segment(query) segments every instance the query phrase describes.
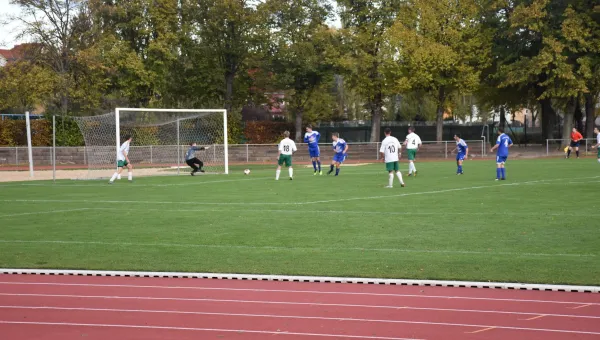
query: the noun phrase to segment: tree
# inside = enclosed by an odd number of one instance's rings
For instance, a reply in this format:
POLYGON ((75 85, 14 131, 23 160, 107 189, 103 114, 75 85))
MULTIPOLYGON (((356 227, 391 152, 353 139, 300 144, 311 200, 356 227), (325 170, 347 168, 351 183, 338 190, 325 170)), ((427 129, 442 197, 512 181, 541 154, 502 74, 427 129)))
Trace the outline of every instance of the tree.
POLYGON ((297 141, 301 140, 303 117, 307 104, 313 97, 315 91, 325 83, 333 84, 333 64, 329 59, 330 48, 333 44, 333 33, 325 24, 331 9, 327 1, 319 0, 267 0, 262 9, 268 12, 269 29, 272 33, 270 39, 272 55, 271 70, 274 76, 274 86, 279 90, 285 90, 289 109, 295 117, 295 137, 297 141))
POLYGON ((394 80, 397 90, 402 92, 410 90, 425 91, 436 99, 436 139, 441 142, 443 135, 443 114, 451 105, 456 95, 470 93, 478 88, 481 71, 490 61, 490 49, 487 31, 482 29, 480 19, 480 6, 476 0, 454 1, 444 0, 435 2, 426 0, 412 0, 406 4, 389 33, 390 45, 396 59, 388 65, 389 77, 394 80))
POLYGON ((8 65, 0 69, 0 109, 5 108, 10 108, 15 109, 19 112, 31 111, 37 107, 45 105, 52 97, 55 84, 57 80, 54 73, 50 70, 40 65, 26 61, 19 61, 8 65))
POLYGON ((345 52, 340 60, 340 64, 345 70, 345 75, 349 86, 356 90, 357 94, 365 100, 371 115, 371 142, 380 141, 380 128, 385 96, 392 94, 392 90, 386 83, 383 71, 383 64, 391 59, 390 50, 383 48, 386 44, 386 32, 393 24, 402 6, 403 0, 336 0, 341 10, 341 19, 344 26, 343 37, 345 44, 345 52))

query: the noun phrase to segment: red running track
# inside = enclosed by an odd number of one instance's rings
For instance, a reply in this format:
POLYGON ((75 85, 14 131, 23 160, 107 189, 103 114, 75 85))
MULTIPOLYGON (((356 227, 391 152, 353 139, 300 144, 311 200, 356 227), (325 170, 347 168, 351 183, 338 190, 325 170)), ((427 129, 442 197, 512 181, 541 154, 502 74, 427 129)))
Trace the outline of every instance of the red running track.
POLYGON ((272 338, 285 340, 316 339, 468 339, 525 339, 529 340, 600 339, 600 294, 501 290, 488 289, 312 283, 195 279, 15 275, 0 275, 0 339, 46 339, 50 340, 89 339, 178 339, 263 339, 272 338))

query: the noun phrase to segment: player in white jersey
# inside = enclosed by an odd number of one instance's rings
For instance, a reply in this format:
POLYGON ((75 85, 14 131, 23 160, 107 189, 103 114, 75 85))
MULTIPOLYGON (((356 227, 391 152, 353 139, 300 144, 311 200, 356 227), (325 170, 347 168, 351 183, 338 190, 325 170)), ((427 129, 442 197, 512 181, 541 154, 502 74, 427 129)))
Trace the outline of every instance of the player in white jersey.
POLYGON ((417 171, 413 161, 415 161, 417 152, 422 144, 420 137, 414 132, 415 128, 410 126, 408 129, 409 134, 407 135, 405 140, 403 144, 407 147, 407 152, 408 156, 409 166, 408 176, 417 175, 417 171))
POLYGON ((389 174, 389 180, 387 188, 393 188, 394 172, 395 172, 402 187, 405 187, 399 167, 399 154, 401 149, 401 145, 397 138, 391 136, 391 129, 387 127, 384 131, 386 137, 382 142, 380 152, 384 161, 386 165, 386 169, 389 174))
POLYGON ((289 138, 290 134, 290 131, 284 131, 284 139, 279 143, 278 150, 278 166, 276 172, 276 180, 279 180, 282 165, 285 163, 286 167, 288 167, 289 175, 289 179, 293 180, 292 155, 297 149, 295 142, 289 138))
POLYGON ((599 164, 600 162, 600 130, 597 126, 595 129, 594 127, 594 132, 596 135, 597 140, 597 144, 591 147, 597 149, 597 157, 599 164))
POLYGON ((113 184, 114 180, 118 177, 119 178, 124 166, 128 168, 128 179, 131 183, 133 174, 133 168, 131 163, 128 157, 129 152, 130 144, 132 140, 132 137, 128 135, 129 136, 125 136, 125 142, 122 144, 117 153, 117 170, 110 179, 109 184, 113 184))

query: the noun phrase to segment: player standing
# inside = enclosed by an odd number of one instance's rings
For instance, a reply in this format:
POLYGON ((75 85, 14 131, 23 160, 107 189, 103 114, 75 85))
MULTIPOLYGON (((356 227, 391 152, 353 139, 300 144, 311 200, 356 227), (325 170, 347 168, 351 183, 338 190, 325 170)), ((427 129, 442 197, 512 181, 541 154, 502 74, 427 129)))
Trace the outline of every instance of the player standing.
POLYGON ((407 135, 405 140, 403 144, 407 147, 407 151, 409 163, 409 167, 408 176, 412 176, 412 174, 417 175, 417 171, 413 161, 415 161, 417 152, 422 144, 420 137, 414 132, 415 128, 410 126, 408 129, 409 134, 407 135))
POLYGON ((284 139, 279 143, 278 150, 278 166, 276 172, 276 180, 279 180, 282 165, 285 164, 286 167, 288 167, 289 175, 289 179, 293 180, 292 155, 297 149, 295 142, 289 138, 290 134, 290 131, 284 131, 284 139))
POLYGON ((468 146, 464 140, 460 138, 460 137, 459 133, 454 135, 454 139, 456 142, 456 146, 457 154, 456 158, 457 166, 457 175, 462 175, 463 173, 463 169, 462 165, 464 160, 469 158, 468 157, 468 146))
POLYGON ((583 138, 583 136, 578 132, 576 128, 572 129, 571 137, 571 141, 566 158, 569 158, 571 153, 572 149, 575 148, 577 158, 579 158, 579 149, 580 143, 583 138))
POLYGON ((322 175, 321 167, 320 154, 320 150, 318 144, 320 137, 320 133, 312 130, 312 125, 308 125, 306 128, 306 132, 304 136, 304 142, 308 144, 309 155, 311 159, 314 170, 314 175, 322 175), (318 170, 316 169, 318 164, 318 170))
POLYGON ((347 156, 347 152, 349 147, 347 143, 343 139, 339 138, 339 133, 335 132, 332 135, 333 145, 333 149, 335 153, 331 164, 329 172, 327 174, 331 174, 334 170, 335 165, 335 176, 338 176, 339 174, 341 164, 344 162, 347 156))
POLYGON ((195 154, 196 151, 205 150, 207 149, 204 147, 197 147, 195 142, 190 144, 190 147, 186 153, 185 160, 187 165, 191 167, 193 169, 191 173, 193 177, 198 171, 203 173, 206 172, 202 169, 203 165, 203 162, 196 157, 195 154))
POLYGON ((509 153, 509 149, 513 144, 513 143, 509 136, 504 133, 504 129, 500 128, 498 130, 498 137, 495 146, 491 150, 493 153, 497 148, 497 155, 496 159, 497 167, 497 175, 496 180, 505 180, 505 163, 508 157, 509 153))
POLYGON ((132 171, 133 167, 128 157, 130 145, 132 137, 128 135, 125 138, 125 142, 121 145, 117 154, 117 170, 110 179, 109 184, 113 184, 114 180, 119 177, 124 167, 128 167, 128 180, 132 183, 132 175, 133 175, 132 171))
POLYGON ((596 134, 597 144, 591 147, 593 148, 591 149, 595 148, 598 150, 597 153, 598 162, 600 163, 600 129, 597 127, 594 128, 594 133, 596 134))
POLYGON ((386 137, 384 139, 381 146, 380 151, 381 155, 384 160, 389 176, 388 186, 385 188, 393 188, 394 172, 395 172, 399 180, 402 187, 405 187, 405 183, 403 181, 401 173, 399 170, 399 154, 401 149, 401 145, 397 138, 391 136, 391 129, 387 127, 384 131, 386 137))

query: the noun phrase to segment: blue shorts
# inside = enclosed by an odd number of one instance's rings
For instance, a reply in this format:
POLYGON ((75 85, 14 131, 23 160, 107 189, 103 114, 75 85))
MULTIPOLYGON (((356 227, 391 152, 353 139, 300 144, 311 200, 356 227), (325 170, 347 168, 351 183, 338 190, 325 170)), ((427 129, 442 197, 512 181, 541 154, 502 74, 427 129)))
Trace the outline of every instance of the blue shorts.
POLYGON ((571 141, 570 146, 573 147, 580 147, 580 141, 574 142, 576 141, 571 141))
POLYGON ((456 160, 459 161, 464 161, 465 157, 465 154, 463 153, 459 153, 458 155, 457 153, 456 160))
POLYGON ((320 149, 318 148, 314 149, 310 149, 309 147, 309 154, 310 158, 320 157, 320 149))
POLYGON ((333 161, 340 164, 344 162, 347 156, 348 155, 342 154, 334 154, 333 159, 333 161))
POLYGON ((509 156, 497 156, 496 159, 496 163, 501 164, 501 163, 505 163, 508 157, 509 156))

